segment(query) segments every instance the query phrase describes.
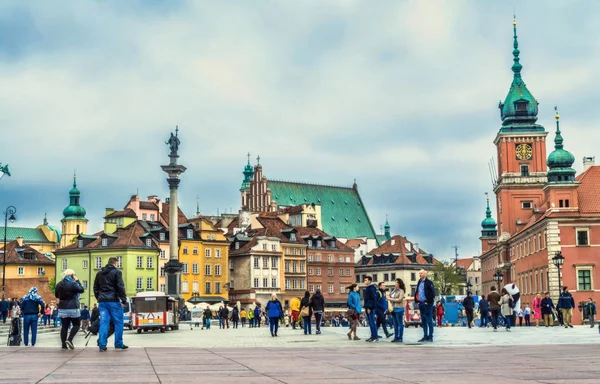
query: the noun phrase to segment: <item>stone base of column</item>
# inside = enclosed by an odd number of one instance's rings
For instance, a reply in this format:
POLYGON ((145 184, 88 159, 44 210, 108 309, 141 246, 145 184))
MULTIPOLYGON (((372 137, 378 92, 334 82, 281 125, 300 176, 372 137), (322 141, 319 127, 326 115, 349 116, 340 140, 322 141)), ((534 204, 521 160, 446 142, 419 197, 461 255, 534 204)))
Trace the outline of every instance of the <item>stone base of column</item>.
POLYGON ((166 276, 166 286, 167 294, 177 299, 181 299, 181 273, 183 269, 183 265, 177 260, 172 259, 167 262, 164 267, 165 272, 166 276))

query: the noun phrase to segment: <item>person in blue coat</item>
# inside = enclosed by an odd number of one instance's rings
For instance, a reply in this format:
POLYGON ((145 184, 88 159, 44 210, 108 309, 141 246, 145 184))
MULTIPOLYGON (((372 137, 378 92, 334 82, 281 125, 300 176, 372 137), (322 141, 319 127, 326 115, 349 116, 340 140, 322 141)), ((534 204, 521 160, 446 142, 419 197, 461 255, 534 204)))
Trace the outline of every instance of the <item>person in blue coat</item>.
POLYGON ((28 294, 23 297, 20 303, 20 308, 23 315, 24 339, 25 346, 29 346, 29 331, 31 328, 31 346, 35 346, 37 334, 38 318, 44 313, 45 304, 39 295, 37 287, 33 287, 29 290, 28 294))
POLYGON ((347 288, 349 291, 347 303, 349 310, 349 314, 348 318, 350 329, 347 335, 350 341, 352 338, 352 334, 354 334, 353 340, 360 340, 356 333, 359 322, 360 317, 362 310, 360 295, 358 292, 358 284, 352 284, 347 288))
POLYGON ((276 337, 278 331, 279 321, 283 316, 283 311, 281 303, 277 298, 277 294, 272 294, 270 301, 266 304, 266 312, 269 319, 269 324, 272 337, 276 337))

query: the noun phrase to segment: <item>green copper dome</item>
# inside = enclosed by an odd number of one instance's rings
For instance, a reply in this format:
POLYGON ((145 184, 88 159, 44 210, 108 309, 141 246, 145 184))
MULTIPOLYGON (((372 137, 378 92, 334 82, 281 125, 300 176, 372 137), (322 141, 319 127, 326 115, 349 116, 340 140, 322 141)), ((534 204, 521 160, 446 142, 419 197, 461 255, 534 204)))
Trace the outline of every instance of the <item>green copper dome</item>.
POLYGON ((85 220, 86 210, 79 205, 80 193, 76 186, 76 177, 74 176, 72 189, 69 191, 70 203, 63 211, 64 220, 85 220))
POLYGON ((249 190, 250 188, 250 183, 254 175, 254 170, 250 163, 250 153, 248 153, 248 162, 243 171, 244 179, 241 186, 240 191, 249 190))
POLYGON ((501 132, 507 132, 524 131, 531 132, 544 131, 543 127, 536 124, 538 111, 538 102, 525 85, 521 75, 522 66, 520 61, 516 28, 516 21, 513 21, 513 64, 512 68, 513 74, 513 80, 509 92, 504 101, 499 103, 503 128, 502 127, 501 132))
POLYGON ((492 217, 489 201, 489 196, 486 196, 487 203, 486 214, 486 218, 481 222, 482 230, 482 237, 497 237, 497 229, 496 231, 497 224, 492 217))
POLYGON ((391 239, 391 227, 388 220, 388 219, 386 214, 386 222, 384 226, 384 230, 385 232, 384 234, 387 240, 391 239))
POLYGON ((557 111, 555 118, 557 126, 555 140, 555 150, 548 156, 547 165, 549 169, 548 174, 548 182, 574 182, 576 172, 572 167, 575 161, 574 155, 564 149, 563 140, 559 125, 560 116, 557 111))

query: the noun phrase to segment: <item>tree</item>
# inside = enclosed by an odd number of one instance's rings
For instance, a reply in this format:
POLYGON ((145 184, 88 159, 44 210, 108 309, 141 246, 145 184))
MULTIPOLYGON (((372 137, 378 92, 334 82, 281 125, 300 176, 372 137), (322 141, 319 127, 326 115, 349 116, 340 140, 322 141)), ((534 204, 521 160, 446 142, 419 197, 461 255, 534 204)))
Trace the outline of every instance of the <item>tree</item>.
POLYGON ((49 280, 49 287, 52 293, 55 294, 56 279, 57 278, 53 277, 49 280))
POLYGON ((447 263, 439 263, 434 266, 432 270, 434 284, 439 295, 449 295, 456 294, 460 291, 460 287, 463 285, 464 281, 462 274, 458 271, 456 267, 447 263))

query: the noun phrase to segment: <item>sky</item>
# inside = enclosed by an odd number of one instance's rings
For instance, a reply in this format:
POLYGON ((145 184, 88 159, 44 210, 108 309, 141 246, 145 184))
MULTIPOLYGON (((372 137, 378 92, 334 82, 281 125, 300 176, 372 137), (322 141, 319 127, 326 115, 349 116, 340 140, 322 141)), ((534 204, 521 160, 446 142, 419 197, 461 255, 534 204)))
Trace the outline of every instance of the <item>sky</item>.
POLYGON ((496 154, 493 142, 501 123, 498 102, 506 97, 512 78, 512 18, 517 15, 523 79, 539 103, 539 122, 549 131, 548 154, 552 150, 554 105, 559 107, 565 147, 576 156, 575 170, 582 171, 582 157, 599 155, 600 129, 597 105, 600 101, 600 31, 597 27, 600 3, 592 1, 375 1, 160 1, 0 1, 0 163, 9 164, 12 176, 0 179, 0 206, 16 205, 19 226, 40 225, 45 212, 51 224, 60 225, 75 169, 91 233, 101 229, 105 208, 122 208, 132 194, 168 196, 168 187, 160 165, 168 163, 166 139, 177 124, 180 129, 180 163, 187 167, 180 185, 180 207, 190 216, 195 212, 197 196, 203 215, 240 209, 239 191, 247 152, 260 157, 264 174, 271 179, 350 186, 354 179, 377 232, 388 214, 393 233, 405 236, 442 260, 451 257, 457 244, 461 258, 480 252, 480 224, 485 215, 485 192, 493 193, 487 163, 496 154))

